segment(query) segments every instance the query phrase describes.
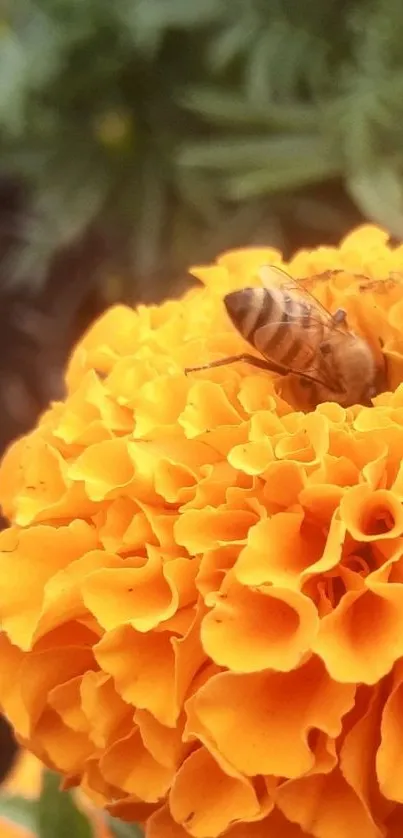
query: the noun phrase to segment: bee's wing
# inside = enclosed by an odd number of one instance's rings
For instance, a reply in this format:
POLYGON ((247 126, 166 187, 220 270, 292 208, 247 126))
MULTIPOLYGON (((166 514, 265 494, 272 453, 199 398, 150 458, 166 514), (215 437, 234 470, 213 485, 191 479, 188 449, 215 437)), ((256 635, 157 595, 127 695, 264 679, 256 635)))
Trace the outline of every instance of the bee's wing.
MULTIPOLYGON (((288 364, 281 364, 274 360, 268 355, 261 353, 266 361, 267 368, 277 373, 284 375, 292 374, 299 378, 307 380, 325 387, 330 391, 339 392, 343 389, 339 379, 335 377, 334 372, 330 364, 323 363, 320 365, 313 363, 311 367, 307 367, 304 369, 297 368, 288 364)), ((307 342, 307 352, 310 348, 307 342)), ((312 353, 310 353, 310 358, 312 357, 312 353)), ((348 340, 348 335, 345 336, 348 340)))
MULTIPOLYGON (((317 353, 314 348, 318 346, 317 333, 319 329, 321 335, 337 331, 342 336, 349 340, 350 336, 346 328, 337 328, 337 315, 333 315, 306 289, 302 282, 291 277, 279 267, 267 265, 263 267, 260 272, 261 279, 265 287, 269 290, 275 287, 292 293, 305 303, 305 310, 310 312, 307 321, 303 326, 302 336, 300 340, 298 351, 299 364, 297 369, 292 363, 290 358, 290 364, 283 364, 284 372, 304 378, 335 391, 340 390, 340 384, 335 378, 331 363, 317 353)), ((273 363, 272 359, 264 351, 264 334, 262 341, 256 340, 256 334, 254 344, 269 363, 273 363)), ((272 319, 269 326, 277 325, 272 319)), ((339 322, 343 322, 344 311, 339 322)), ((260 330, 264 332, 264 327, 260 330)))
POLYGON ((315 319, 314 314, 315 310, 317 311, 321 322, 330 329, 337 329, 337 331, 344 331, 344 329, 340 329, 337 324, 344 322, 343 317, 338 317, 330 312, 306 287, 302 281, 292 277, 285 271, 277 266, 271 265, 265 265, 260 268, 259 275, 262 282, 263 286, 269 289, 274 286, 280 287, 284 290, 297 292, 297 294, 308 299, 312 310, 311 318, 315 319))

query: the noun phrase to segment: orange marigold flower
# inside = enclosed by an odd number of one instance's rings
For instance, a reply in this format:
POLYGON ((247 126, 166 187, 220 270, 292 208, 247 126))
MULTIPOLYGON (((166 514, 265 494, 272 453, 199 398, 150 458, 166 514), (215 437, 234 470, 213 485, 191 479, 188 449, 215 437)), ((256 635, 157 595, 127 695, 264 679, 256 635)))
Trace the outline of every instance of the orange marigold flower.
POLYGON ((64 774, 66 786, 79 786, 114 815, 145 824, 147 838, 357 838, 397 838, 403 831, 403 248, 391 245, 383 230, 365 225, 348 236, 339 247, 300 252, 288 264, 271 248, 238 250, 222 255, 216 265, 193 269, 203 284, 177 301, 137 309, 115 306, 94 325, 75 350, 67 372, 68 397, 44 413, 35 430, 10 448, 0 470, 0 500, 12 526, 0 535, 0 702, 22 742, 49 766, 64 774), (245 351, 246 344, 228 319, 222 299, 227 292, 259 284, 259 267, 268 263, 284 267, 330 310, 346 309, 349 326, 366 339, 378 361, 386 364, 388 390, 375 397, 373 406, 301 405, 297 381, 240 362, 185 375, 183 369, 245 351))

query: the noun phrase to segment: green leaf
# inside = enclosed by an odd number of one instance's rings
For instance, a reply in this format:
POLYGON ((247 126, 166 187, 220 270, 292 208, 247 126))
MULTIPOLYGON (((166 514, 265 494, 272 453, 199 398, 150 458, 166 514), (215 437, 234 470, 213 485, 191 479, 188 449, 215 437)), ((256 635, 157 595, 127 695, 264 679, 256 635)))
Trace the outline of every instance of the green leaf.
POLYGON ((389 231, 399 239, 403 239, 403 185, 401 172, 393 169, 387 165, 382 166, 374 164, 373 169, 352 174, 348 179, 347 184, 348 191, 366 217, 379 224, 386 227, 389 231))
POLYGON ((221 15, 220 0, 203 0, 203 2, 190 2, 188 0, 149 0, 121 0, 118 9, 118 15, 122 23, 127 26, 138 48, 146 54, 154 54, 159 47, 166 32, 171 30, 194 29, 208 25, 215 21, 221 15))
POLYGON ((203 0, 203 2, 190 3, 189 0, 146 0, 137 0, 136 7, 136 19, 139 26, 143 23, 147 26, 151 25, 155 28, 182 28, 203 26, 213 22, 221 15, 221 0, 203 0))
POLYGON ((245 26, 245 20, 241 17, 225 28, 216 35, 211 42, 208 48, 207 55, 207 60, 208 66, 216 72, 222 71, 241 54, 248 50, 253 43, 255 33, 252 27, 245 26))
POLYGON ((272 102, 265 99, 260 104, 252 103, 239 94, 231 90, 205 86, 207 87, 187 87, 177 100, 179 105, 193 113, 197 114, 214 125, 221 126, 234 124, 235 126, 242 125, 250 128, 256 125, 266 126, 282 130, 309 131, 316 131, 320 117, 320 112, 318 107, 293 100, 286 102, 272 102))
POLYGON ((60 776, 54 772, 46 771, 43 776, 41 796, 38 802, 38 822, 37 829, 39 838, 92 838, 93 834, 92 826, 87 818, 76 806, 70 792, 60 790, 60 776))
POLYGON ((27 83, 27 67, 26 58, 22 46, 13 33, 7 33, 0 36, 0 76, 1 80, 0 91, 0 124, 8 128, 11 134, 20 130, 23 122, 23 110, 25 90, 27 83))
POLYGON ((183 91, 177 99, 179 105, 185 109, 198 115, 217 125, 224 125, 228 123, 238 125, 248 125, 253 121, 265 121, 265 109, 261 113, 257 110, 253 114, 242 96, 230 90, 224 90, 212 87, 189 87, 183 91))
POLYGON ((244 200, 278 191, 289 190, 312 184, 338 176, 340 172, 340 164, 335 160, 319 158, 315 159, 288 161, 286 165, 279 166, 275 165, 262 169, 256 169, 248 172, 235 175, 226 181, 226 195, 234 200, 244 200))
POLYGON ((272 99, 273 87, 273 77, 271 65, 271 55, 273 51, 273 38, 270 32, 264 30, 255 42, 254 47, 250 52, 246 66, 245 83, 246 88, 250 102, 262 107, 272 99))
POLYGON ((38 802, 34 800, 29 800, 19 796, 0 795, 0 817, 8 820, 23 827, 32 832, 35 833, 37 826, 37 822, 38 802))
POLYGON ((181 166, 217 170, 228 170, 248 167, 255 169, 276 165, 280 163, 292 166, 297 159, 299 163, 308 159, 316 159, 330 156, 325 143, 319 135, 281 135, 277 134, 273 136, 249 137, 237 139, 223 137, 221 140, 191 143, 178 152, 178 162, 181 166))
POLYGON ((144 833, 138 825, 124 822, 117 818, 113 818, 112 816, 106 816, 106 823, 114 838, 143 838, 144 833))

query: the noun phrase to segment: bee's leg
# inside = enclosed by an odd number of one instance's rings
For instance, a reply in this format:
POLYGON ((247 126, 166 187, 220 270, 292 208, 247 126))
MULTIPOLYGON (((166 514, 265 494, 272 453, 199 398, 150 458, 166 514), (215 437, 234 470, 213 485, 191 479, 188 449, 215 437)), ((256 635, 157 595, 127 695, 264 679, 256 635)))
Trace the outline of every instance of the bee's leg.
POLYGON ((333 323, 334 326, 343 324, 345 323, 347 318, 347 314, 345 310, 343 309, 337 309, 335 313, 332 315, 332 319, 333 323))
POLYGON ((191 368, 186 368, 184 372, 187 376, 188 373, 212 368, 232 364, 238 362, 245 362, 260 369, 277 372, 284 374, 289 371, 281 365, 261 359, 248 353, 243 353, 236 355, 230 356, 199 366, 191 368))

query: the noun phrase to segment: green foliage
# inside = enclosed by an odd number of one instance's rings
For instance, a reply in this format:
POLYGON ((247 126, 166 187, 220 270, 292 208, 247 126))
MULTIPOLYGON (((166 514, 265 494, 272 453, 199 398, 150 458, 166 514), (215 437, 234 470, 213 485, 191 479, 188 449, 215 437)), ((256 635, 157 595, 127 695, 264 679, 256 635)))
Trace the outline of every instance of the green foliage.
POLYGON ((60 775, 50 771, 45 771, 43 775, 42 788, 38 804, 37 821, 37 830, 38 838, 76 838, 92 838, 93 830, 89 821, 85 815, 77 809, 71 794, 60 789, 60 775))
POLYGON ((109 817, 107 820, 107 824, 112 836, 115 838, 143 838, 143 831, 135 824, 130 824, 115 818, 109 817))
POLYGON ((35 834, 37 823, 38 805, 37 801, 32 801, 16 795, 11 796, 5 795, 0 795, 0 817, 16 824, 35 834))
MULTIPOLYGON (((88 818, 76 807, 72 793, 60 789, 60 775, 50 771, 44 771, 41 794, 38 800, 29 800, 21 796, 0 794, 0 817, 8 820, 25 828, 37 838, 93 838, 94 830, 88 818)), ((115 838, 143 838, 143 831, 135 824, 128 824, 110 816, 105 816, 110 833, 115 838)))
POLYGON ((337 235, 345 231, 325 227, 335 222, 331 194, 323 199, 322 186, 340 181, 362 215, 388 227, 396 236, 403 236, 403 10, 399 0, 200 0, 13 0, 0 28, 0 169, 24 179, 30 195, 20 244, 7 266, 14 281, 41 284, 55 250, 72 244, 94 227, 106 242, 110 258, 103 271, 120 275, 126 282, 125 296, 149 293, 150 280, 155 283, 154 294, 163 293, 163 282, 178 273, 186 263, 211 256, 219 249, 256 239, 287 246, 287 223, 301 219, 301 187, 312 204, 308 222, 320 235, 337 235))

